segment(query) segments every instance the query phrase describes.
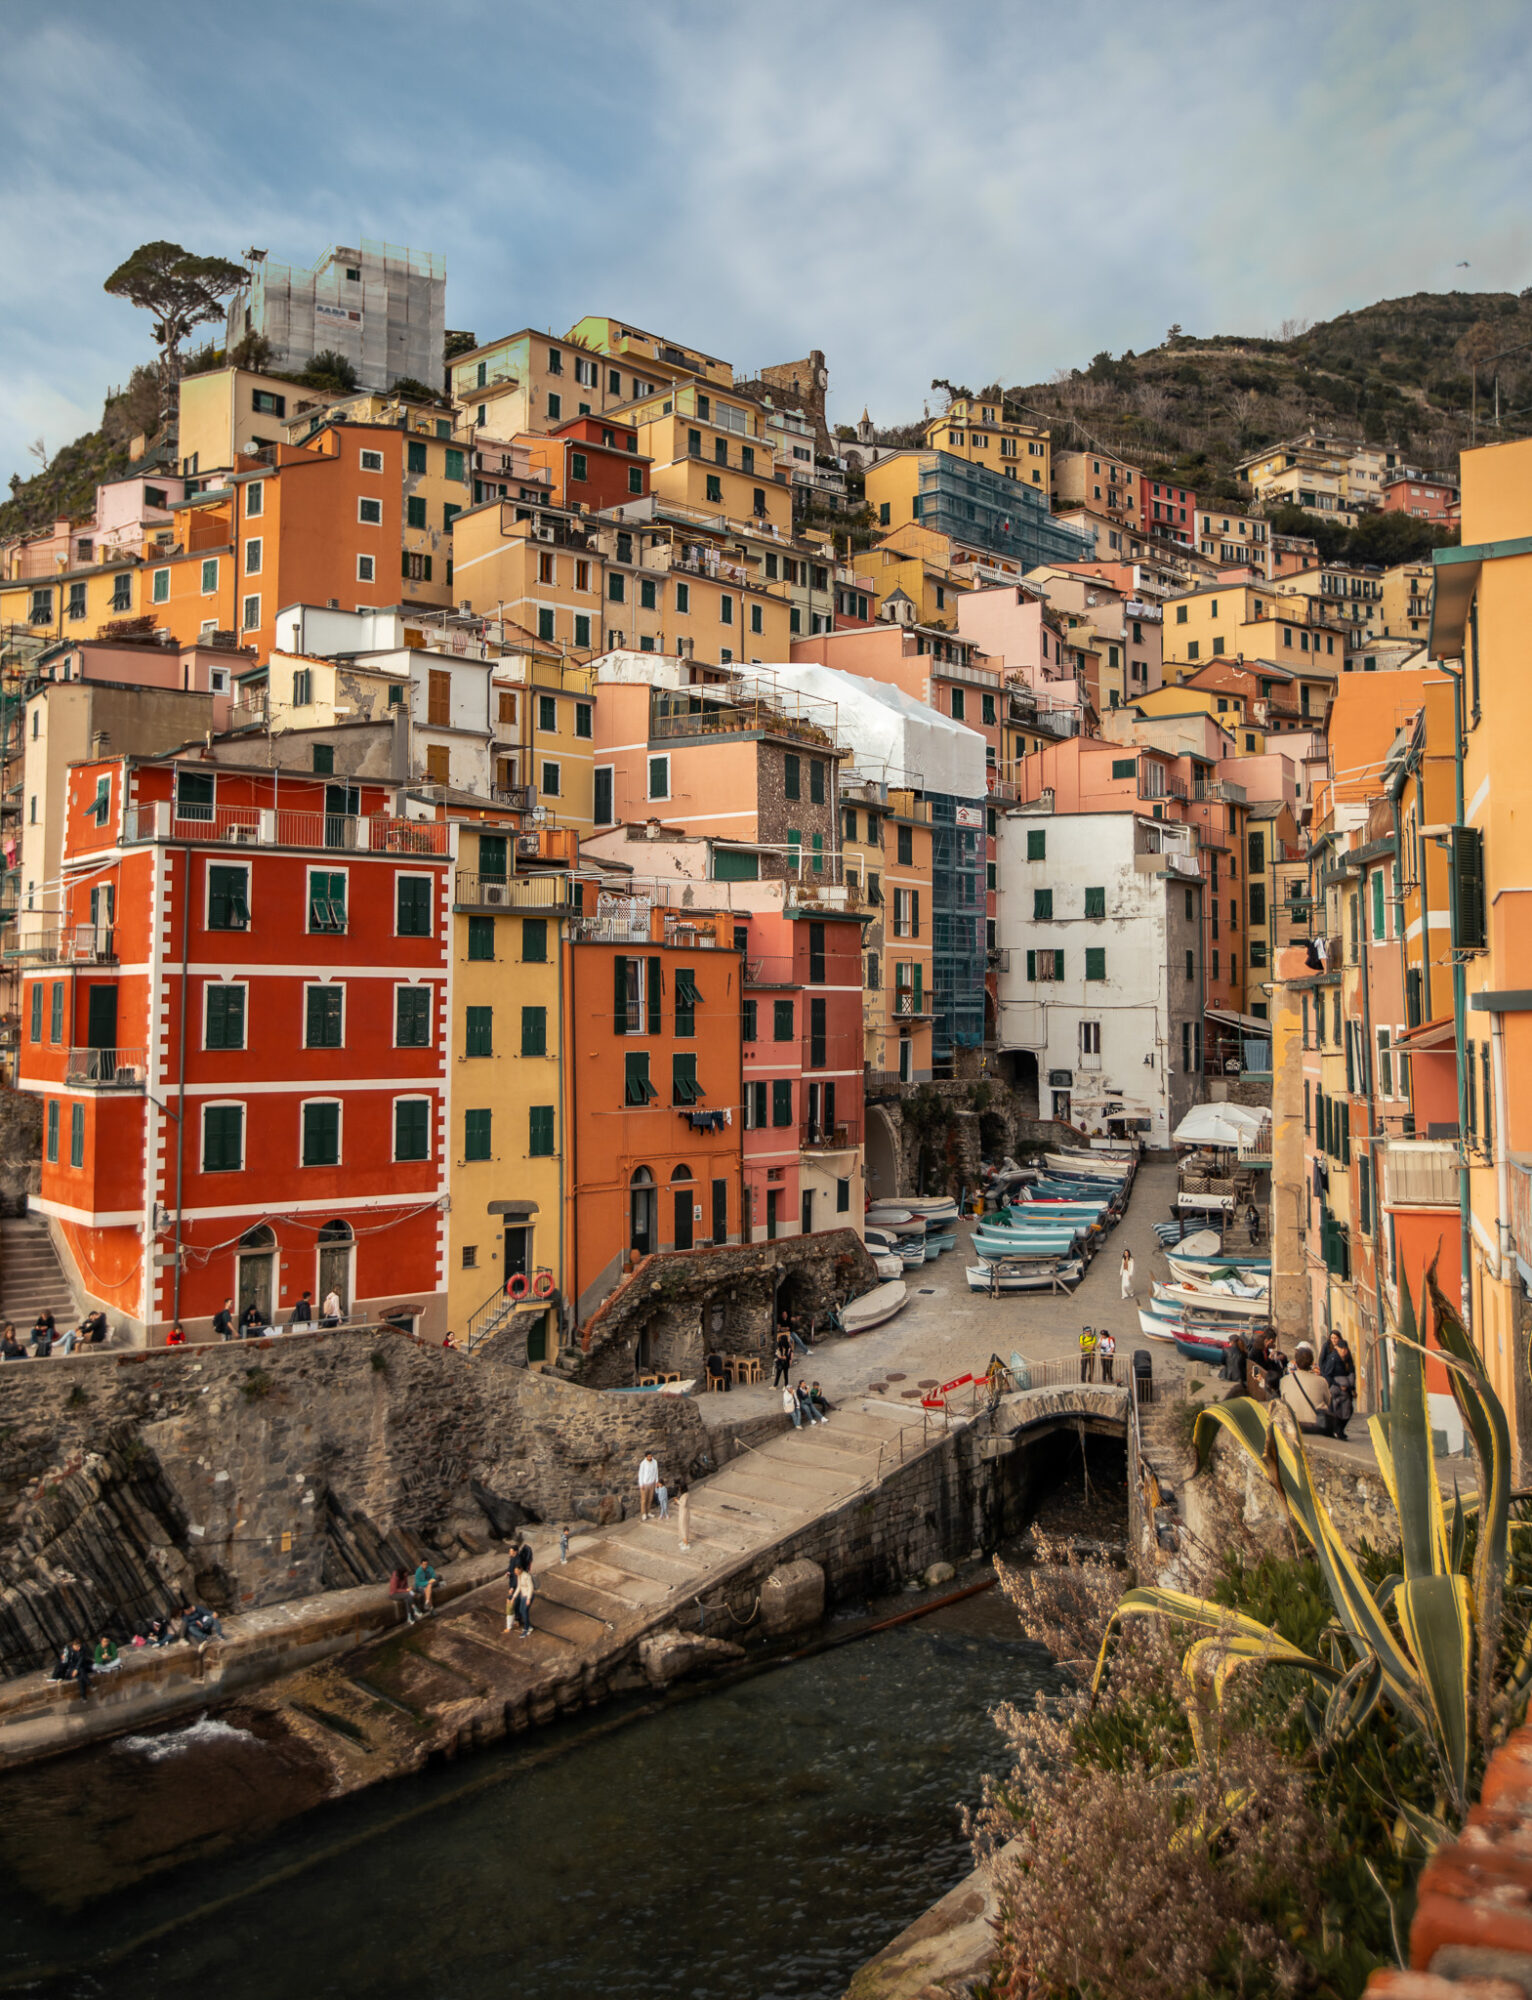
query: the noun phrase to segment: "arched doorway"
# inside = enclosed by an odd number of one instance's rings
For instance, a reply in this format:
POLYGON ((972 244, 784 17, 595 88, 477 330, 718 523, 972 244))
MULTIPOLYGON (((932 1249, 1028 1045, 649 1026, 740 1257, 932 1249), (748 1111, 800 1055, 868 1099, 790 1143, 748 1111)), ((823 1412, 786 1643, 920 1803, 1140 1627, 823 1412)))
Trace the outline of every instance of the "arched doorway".
POLYGON ((630 1179, 630 1249, 640 1256, 648 1256, 657 1246, 657 1192, 652 1171, 644 1165, 635 1170, 630 1179))
POLYGON ((247 1231, 241 1239, 237 1255, 236 1306, 240 1320, 252 1304, 256 1307, 267 1324, 271 1324, 273 1316, 276 1240, 273 1229, 262 1223, 247 1231))
POLYGON ((866 1183, 869 1199, 887 1201, 900 1192, 900 1145, 892 1120, 884 1107, 875 1104, 868 1107, 866 1134, 866 1183))
POLYGON ((695 1190, 689 1168, 684 1165, 677 1165, 672 1173, 674 1234, 673 1247, 678 1250, 688 1250, 693 1247, 695 1190))
POLYGON ((353 1301, 354 1232, 344 1220, 334 1219, 322 1226, 318 1233, 318 1299, 322 1317, 325 1310, 325 1303, 333 1294, 338 1302, 340 1316, 344 1319, 350 1312, 353 1301))

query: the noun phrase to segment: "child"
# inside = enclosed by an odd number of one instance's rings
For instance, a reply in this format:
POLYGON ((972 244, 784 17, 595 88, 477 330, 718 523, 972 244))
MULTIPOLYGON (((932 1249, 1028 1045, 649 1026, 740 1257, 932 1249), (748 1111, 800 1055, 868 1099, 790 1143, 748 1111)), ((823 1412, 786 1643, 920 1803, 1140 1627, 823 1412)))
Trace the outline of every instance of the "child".
POLYGON ((656 1499, 659 1516, 662 1520, 668 1518, 669 1493, 663 1475, 656 1489, 656 1499))

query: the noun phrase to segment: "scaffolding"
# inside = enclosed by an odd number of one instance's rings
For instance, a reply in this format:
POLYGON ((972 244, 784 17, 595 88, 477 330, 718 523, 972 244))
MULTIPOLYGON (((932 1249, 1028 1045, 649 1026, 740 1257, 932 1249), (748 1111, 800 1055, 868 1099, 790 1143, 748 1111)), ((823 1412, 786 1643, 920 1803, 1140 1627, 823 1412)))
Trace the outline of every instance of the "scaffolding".
POLYGON ((966 545, 979 547, 1018 562, 1024 571, 1046 564, 1084 560, 1094 555, 1094 539, 1064 524, 1051 513, 1045 493, 949 453, 937 452, 922 457, 919 472, 919 519, 922 526, 966 545))

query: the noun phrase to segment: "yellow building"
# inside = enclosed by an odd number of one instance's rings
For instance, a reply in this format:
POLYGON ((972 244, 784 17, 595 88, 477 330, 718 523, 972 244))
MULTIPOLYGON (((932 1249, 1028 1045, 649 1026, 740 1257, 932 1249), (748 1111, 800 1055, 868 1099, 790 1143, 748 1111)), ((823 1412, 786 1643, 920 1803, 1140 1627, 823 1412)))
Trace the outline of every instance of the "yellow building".
POLYGON ((458 602, 485 616, 502 617, 525 629, 541 642, 583 659, 606 648, 603 557, 581 518, 546 503, 533 512, 527 505, 497 498, 466 509, 454 521, 454 590, 458 602))
POLYGON ((875 610, 901 592, 913 608, 910 621, 920 625, 952 629, 956 620, 955 600, 969 585, 953 575, 953 552, 949 538, 912 521, 888 534, 870 549, 856 552, 856 569, 871 579, 875 610))
POLYGON ((733 372, 729 363, 664 336, 655 335, 598 314, 583 317, 570 331, 568 338, 608 357, 609 377, 620 375, 632 382, 630 400, 643 396, 660 380, 679 382, 689 377, 724 387, 732 386, 733 372))
POLYGON ((525 1357, 533 1366, 557 1358, 558 1302, 539 1295, 565 1290, 564 1197, 567 1140, 562 1071, 562 947, 569 892, 567 874, 517 875, 511 866, 515 837, 499 827, 464 825, 458 829, 458 863, 454 880, 448 1038, 449 1267, 447 1277, 449 1326, 471 1353, 485 1338, 525 1344, 525 1357))
POLYGON ((1532 1269, 1532 1047, 1532 891, 1532 839, 1525 812, 1525 746, 1532 719, 1532 690, 1525 672, 1525 639, 1532 613, 1532 443, 1524 439, 1462 454, 1462 548, 1437 549, 1430 654, 1459 667, 1463 750, 1454 812, 1454 955, 1465 994, 1459 1079, 1463 1157, 1468 1167, 1472 1214, 1469 1285, 1472 1334, 1512 1422, 1523 1466, 1532 1445, 1532 1416, 1527 1405, 1528 1276, 1532 1269))
POLYGON ((182 377, 178 387, 178 446, 181 472, 192 477, 232 469, 237 455, 291 440, 291 428, 323 412, 340 399, 330 393, 256 371, 231 366, 182 377))
POLYGON ((1047 491, 1051 490, 1050 432, 1045 428, 1007 421, 1000 398, 956 397, 943 415, 930 421, 925 428, 926 445, 981 464, 999 475, 1018 479, 1047 491))
POLYGON ((494 409, 494 424, 511 435, 524 431, 541 433, 582 413, 599 415, 645 391, 635 386, 630 372, 612 366, 608 359, 574 336, 562 339, 526 328, 455 357, 449 365, 450 396, 467 422, 483 427, 494 409))
POLYGON ((1269 579, 1273 570, 1273 549, 1269 525, 1263 518, 1228 508, 1199 505, 1195 513, 1196 527, 1195 546, 1198 553, 1209 560, 1225 565, 1248 565, 1269 579))
POLYGON ((1433 565, 1429 562, 1401 564, 1385 571, 1382 580, 1382 632, 1392 638, 1425 638, 1429 635, 1433 588, 1433 565))
POLYGON ((781 537, 790 539, 792 528, 791 490, 786 470, 776 465, 775 448, 756 405, 687 381, 652 394, 624 409, 624 419, 638 430, 639 452, 651 459, 650 488, 658 500, 759 529, 769 526, 781 537))
POLYGON ((1076 506, 1148 532, 1139 511, 1141 472, 1137 466, 1100 451, 1057 452, 1053 457, 1051 492, 1056 512, 1076 506))
POLYGON ((1270 659, 1292 669, 1331 679, 1344 668, 1348 635, 1326 598, 1296 593, 1281 596, 1271 587, 1252 584, 1212 584, 1165 602, 1163 628, 1163 675, 1170 682, 1220 656, 1270 659))
MULTIPOLYGON (((0 628, 23 628, 45 640, 97 638, 107 624, 153 612, 151 570, 134 562, 123 562, 61 571, 50 577, 31 577, 0 581, 0 628)), ((227 563, 214 558, 208 601, 213 624, 221 627, 219 584, 227 581, 227 563)), ((208 581, 199 566, 198 582, 208 581)))
POLYGON ((1347 628, 1348 643, 1354 651, 1365 637, 1380 635, 1383 623, 1383 576, 1377 569, 1337 563, 1316 566, 1283 576, 1275 588, 1281 596, 1304 596, 1317 600, 1328 623, 1347 628))

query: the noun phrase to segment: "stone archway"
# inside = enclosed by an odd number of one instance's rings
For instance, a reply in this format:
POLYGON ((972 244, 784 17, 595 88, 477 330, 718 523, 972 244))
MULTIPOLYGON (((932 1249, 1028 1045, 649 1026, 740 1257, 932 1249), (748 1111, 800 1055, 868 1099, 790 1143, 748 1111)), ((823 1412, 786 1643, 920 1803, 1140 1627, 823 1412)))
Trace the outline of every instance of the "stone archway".
POLYGON ((902 1146, 900 1136, 888 1111, 882 1105, 874 1104, 867 1107, 865 1166, 868 1199, 886 1201, 901 1192, 901 1170, 902 1146))

